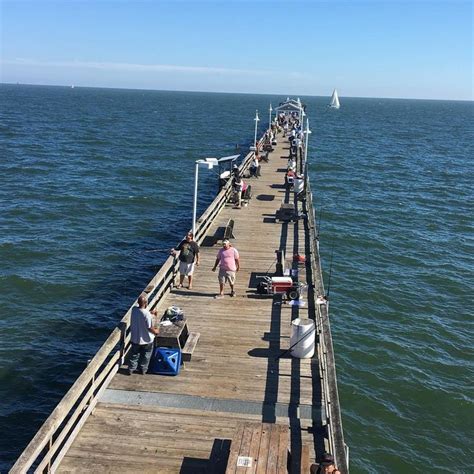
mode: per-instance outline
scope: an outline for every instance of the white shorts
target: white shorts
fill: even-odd
[[[229,284],[234,285],[235,283],[236,276],[236,272],[232,271],[225,270],[219,269],[218,279],[219,283],[223,284],[227,281]]]
[[[182,275],[189,276],[193,274],[194,268],[194,263],[189,263],[189,264],[185,262],[180,262],[179,265],[179,273]]]

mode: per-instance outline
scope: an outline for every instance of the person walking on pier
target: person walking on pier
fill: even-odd
[[[138,299],[138,305],[132,308],[130,325],[131,333],[131,349],[127,374],[130,375],[136,371],[138,365],[138,373],[143,375],[147,372],[153,350],[154,340],[155,335],[159,334],[159,329],[154,327],[152,314],[147,308],[148,300],[146,296],[142,294]]]
[[[219,294],[215,296],[216,300],[224,297],[224,286],[227,281],[229,283],[231,290],[230,296],[235,298],[236,294],[234,288],[236,276],[236,272],[240,271],[240,259],[238,251],[230,244],[229,240],[223,240],[223,246],[219,251],[212,271],[215,271],[219,265],[218,282],[219,280]]]
[[[193,239],[193,232],[188,232],[184,240],[175,248],[170,251],[174,257],[179,252],[179,260],[180,262],[179,267],[180,279],[177,288],[182,288],[183,286],[185,276],[188,276],[188,288],[192,290],[192,282],[194,269],[194,265],[199,266],[199,246]]]

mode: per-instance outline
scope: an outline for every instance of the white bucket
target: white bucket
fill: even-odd
[[[304,318],[296,318],[292,323],[290,343],[291,351],[291,355],[296,358],[310,358],[314,355],[315,347],[315,325],[313,320]]]
[[[297,195],[298,194],[303,191],[304,187],[304,179],[300,178],[298,178],[294,180],[294,191]]]

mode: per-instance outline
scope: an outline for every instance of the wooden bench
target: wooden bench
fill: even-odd
[[[210,238],[212,241],[212,245],[216,245],[219,241],[234,239],[236,238],[234,234],[234,227],[235,223],[233,219],[229,219],[225,227],[221,226],[216,230],[215,234],[211,237]]]
[[[159,334],[155,338],[155,347],[165,347],[178,348],[182,350],[188,338],[189,333],[186,320],[179,320],[181,321],[176,321],[169,325],[160,325],[160,330]]]
[[[182,349],[182,362],[186,362],[190,361],[198,341],[200,337],[200,333],[198,332],[190,332],[188,336],[185,344],[183,348]]]
[[[287,473],[288,469],[287,465],[288,459],[289,435],[289,427],[286,425],[267,423],[247,422],[240,422],[237,427],[235,435],[232,439],[229,457],[227,465],[226,474],[247,473],[264,473],[268,474],[279,473]]]
[[[234,234],[234,227],[235,223],[233,219],[229,219],[224,230],[223,239],[223,240],[227,240],[234,239],[236,238]]]
[[[277,210],[275,214],[275,218],[277,221],[288,222],[295,220],[295,213],[294,204],[288,203],[282,203],[280,207],[281,208]]]

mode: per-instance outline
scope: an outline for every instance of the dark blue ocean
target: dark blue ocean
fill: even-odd
[[[267,127],[269,102],[274,106],[287,97],[276,96],[0,85],[0,472],[8,469],[167,256],[167,251],[191,227],[194,160],[246,152],[253,138],[255,109],[260,112],[260,131]],[[330,295],[332,326],[346,442],[350,447],[352,473],[473,472],[472,385],[473,375],[473,165],[473,102],[341,98],[340,111],[327,110],[328,97],[304,97],[312,131],[309,149],[310,169],[316,206],[321,213],[321,253],[326,272],[334,248]],[[201,173],[199,205],[203,211],[216,191],[217,179],[212,173]]]

